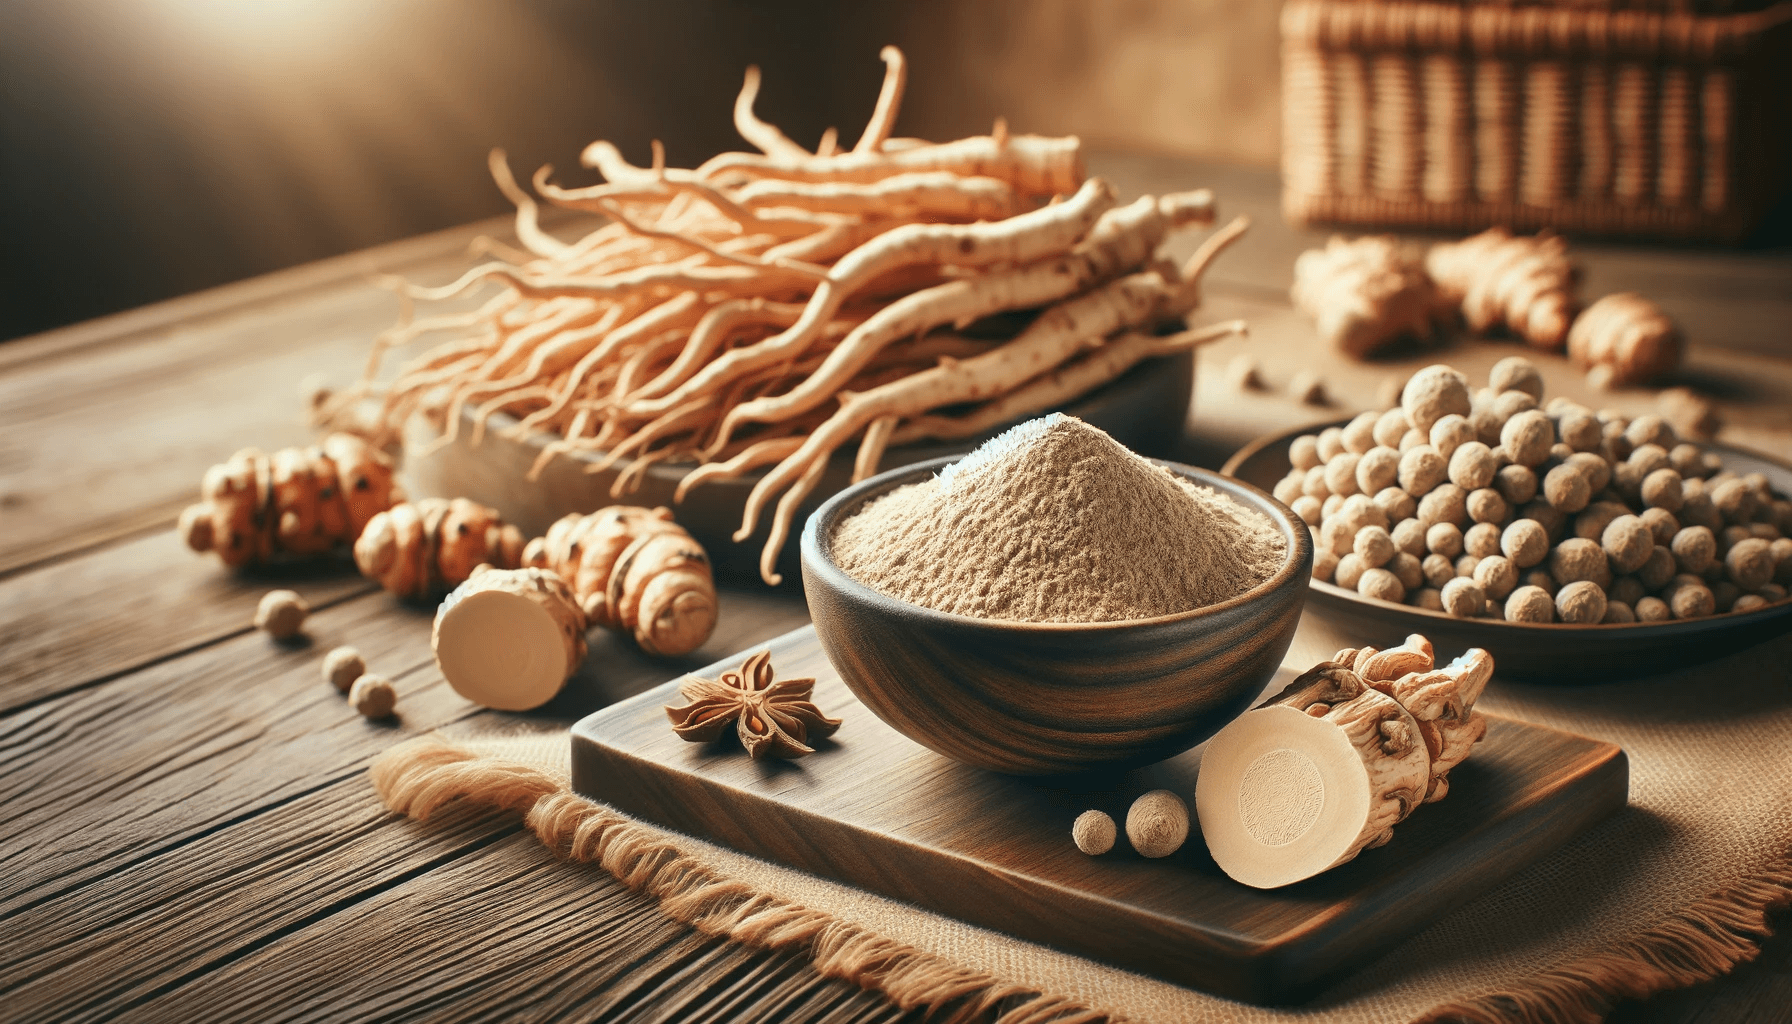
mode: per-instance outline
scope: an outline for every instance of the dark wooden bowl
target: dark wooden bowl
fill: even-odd
[[[1148,619],[1095,624],[1029,623],[972,618],[921,607],[880,593],[848,576],[830,558],[834,526],[870,500],[904,484],[918,482],[956,460],[945,458],[882,474],[839,493],[808,520],[800,540],[802,571],[811,615],[827,657],[854,694],[881,719],[913,740],[962,763],[1017,775],[1050,775],[1143,765],[1172,756],[1204,740],[1242,711],[1276,671],[1298,625],[1314,550],[1306,526],[1264,491],[1202,470],[1163,461],[1158,464],[1268,515],[1288,541],[1289,557],[1274,577],[1237,598],[1202,609]]]
[[[480,444],[472,444],[472,410],[467,411],[457,441],[424,457],[406,457],[403,468],[405,486],[413,496],[464,497],[492,506],[529,536],[538,536],[567,512],[588,512],[612,504],[673,506],[678,521],[705,547],[720,576],[755,580],[767,526],[763,517],[759,531],[742,543],[731,538],[739,526],[747,496],[764,474],[764,470],[698,487],[682,505],[674,505],[673,494],[689,465],[656,464],[645,473],[640,490],[618,499],[609,490],[630,459],[599,473],[585,472],[600,455],[581,450],[552,461],[536,481],[526,477],[545,445],[559,436],[542,431],[516,438],[501,435],[516,420],[504,415],[495,416]],[[1067,403],[1062,410],[1098,427],[1135,451],[1161,455],[1181,435],[1194,385],[1194,353],[1146,360],[1109,384]],[[1007,427],[1006,423],[976,437],[950,442],[929,442],[888,449],[882,464],[890,469],[966,452]],[[799,523],[828,497],[849,485],[856,448],[835,456],[819,485],[797,514]],[[797,557],[787,544],[778,568],[788,579],[797,573]],[[410,439],[421,446],[436,434],[425,425]]]
[[[1309,581],[1317,606],[1359,642],[1380,647],[1397,646],[1409,633],[1423,634],[1442,652],[1481,647],[1494,655],[1498,676],[1534,682],[1568,684],[1607,682],[1655,675],[1721,657],[1785,634],[1792,626],[1792,602],[1783,602],[1754,611],[1662,623],[1593,625],[1512,623],[1500,620],[1454,618],[1448,614],[1367,598],[1326,581]],[[1221,471],[1257,487],[1270,488],[1290,470],[1289,447],[1296,437],[1349,421],[1321,423],[1259,438],[1238,451]],[[1722,456],[1726,467],[1741,473],[1763,472],[1780,493],[1792,493],[1792,468],[1758,452],[1710,442],[1701,446]]]

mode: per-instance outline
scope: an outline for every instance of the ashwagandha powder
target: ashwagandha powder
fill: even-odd
[[[1055,414],[1015,426],[927,481],[895,489],[837,525],[832,556],[847,574],[887,595],[937,610],[980,618],[1044,622],[1098,622],[1145,618],[1200,608],[1235,597],[1271,577],[1285,560],[1286,542],[1269,518],[1214,491],[1192,484],[1134,454],[1102,431],[1073,417]]]

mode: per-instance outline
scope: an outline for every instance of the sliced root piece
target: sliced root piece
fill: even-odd
[[[586,655],[586,619],[566,582],[553,572],[535,568],[504,570],[481,567],[442,602],[434,622],[432,644],[439,669],[456,692],[475,703],[498,710],[521,711],[536,708],[553,698]]]
[[[1197,781],[1196,802],[1201,832],[1216,862],[1232,879],[1259,889],[1277,888],[1308,878],[1354,858],[1363,849],[1387,842],[1395,824],[1421,802],[1428,782],[1429,760],[1416,723],[1397,701],[1375,690],[1365,689],[1339,704],[1273,704],[1245,713],[1208,742]]]

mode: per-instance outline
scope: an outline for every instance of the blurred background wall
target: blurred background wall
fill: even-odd
[[[898,133],[939,139],[983,132],[1002,114],[1015,131],[1080,134],[1092,145],[1270,166],[1278,159],[1277,4],[1260,0],[886,0],[859,3],[674,0],[2,0],[0,17],[0,338],[9,338],[507,211],[484,168],[488,148],[505,147],[520,177],[551,161],[565,184],[596,180],[575,162],[585,142],[608,137],[641,163],[658,137],[673,163],[690,166],[718,150],[741,147],[729,113],[745,64],[758,63],[766,74],[758,111],[809,145],[831,124],[850,142],[865,122],[882,77],[879,46],[895,42],[908,53],[913,74]]]

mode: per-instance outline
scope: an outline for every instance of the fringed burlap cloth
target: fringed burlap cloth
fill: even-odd
[[[1756,954],[1771,911],[1792,903],[1792,636],[1667,678],[1581,689],[1496,684],[1483,699],[1486,709],[1607,739],[1623,745],[1632,762],[1630,807],[1379,959],[1302,1009],[1266,1009],[1212,997],[992,933],[654,828],[566,791],[567,735],[429,737],[394,748],[373,768],[374,783],[394,810],[422,818],[449,800],[464,799],[515,809],[552,850],[571,861],[597,863],[630,886],[659,898],[665,912],[706,932],[756,946],[806,952],[821,971],[885,992],[899,1003],[960,1013],[1000,1007],[1005,1021],[1142,1021],[1183,1022],[1596,1021],[1618,1001],[1717,977]],[[1308,666],[1344,645],[1310,614],[1287,664]]]

